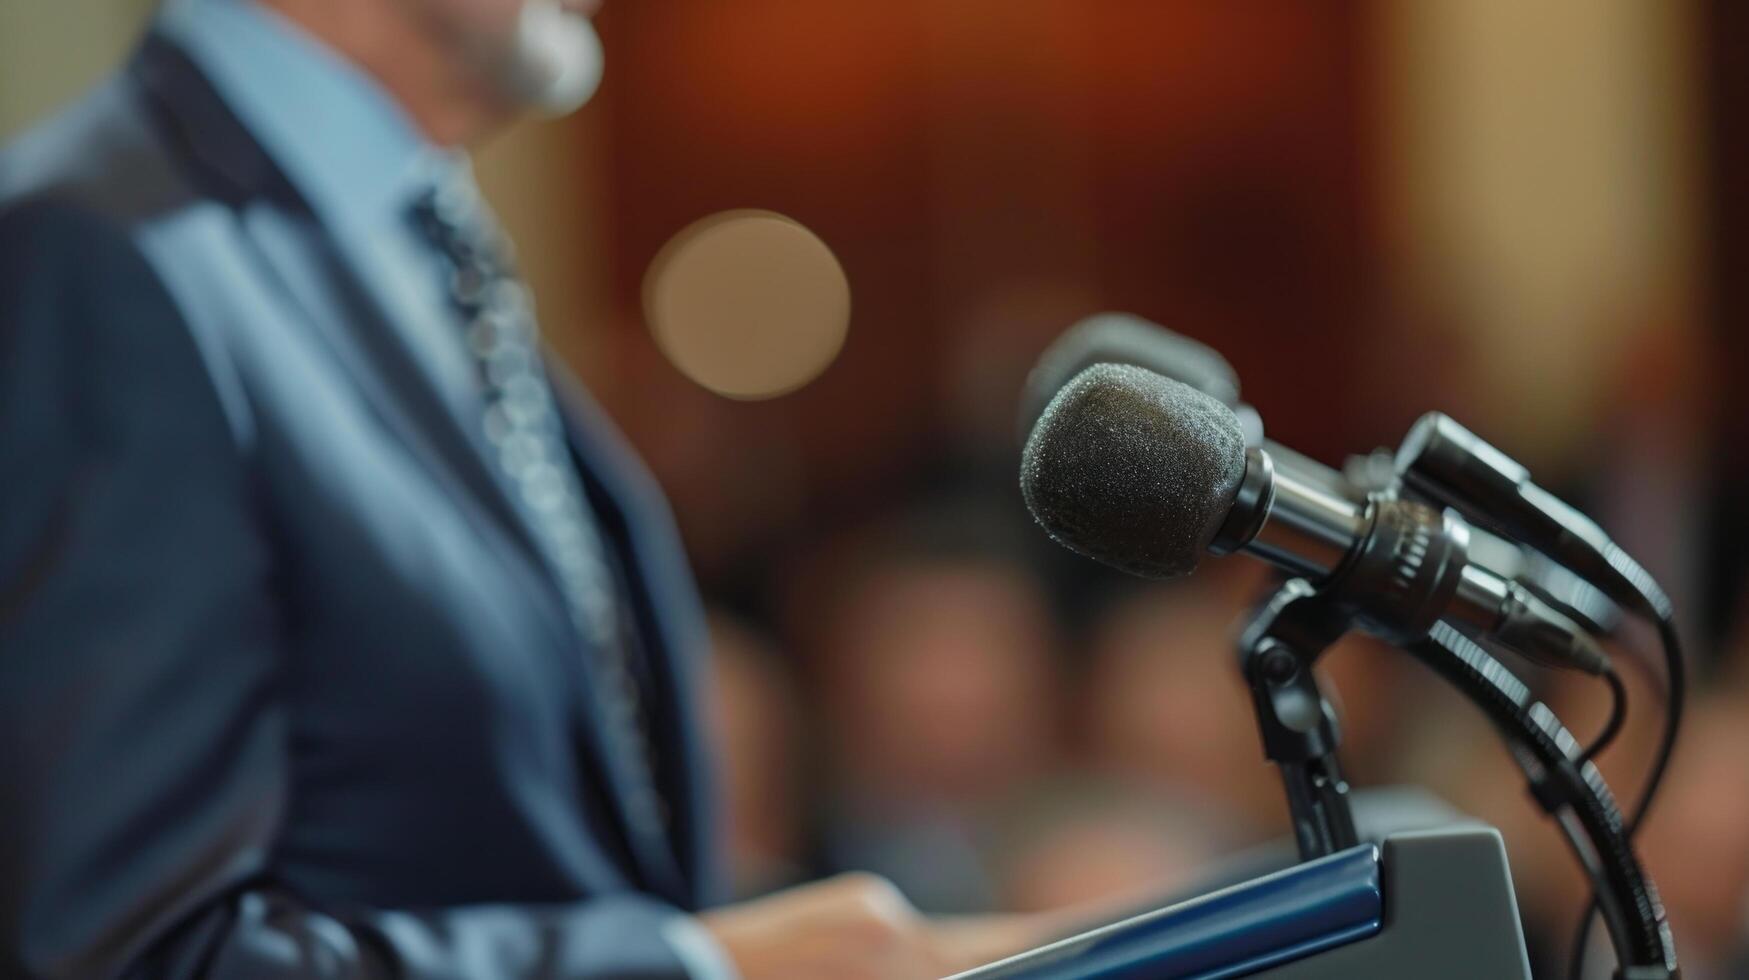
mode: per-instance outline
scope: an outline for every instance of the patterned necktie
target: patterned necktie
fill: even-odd
[[[620,588],[565,442],[561,420],[541,362],[531,294],[516,276],[510,246],[471,183],[456,179],[423,196],[414,207],[414,220],[450,264],[449,296],[464,326],[466,344],[478,367],[485,407],[484,434],[498,465],[558,573],[568,612],[590,653],[600,709],[628,785],[626,805],[639,830],[650,833],[665,827],[668,814],[654,783],[655,761],[631,659],[635,640],[619,600]]]

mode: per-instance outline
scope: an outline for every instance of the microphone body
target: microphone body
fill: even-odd
[[[1655,617],[1667,611],[1668,602],[1646,573],[1628,558],[1595,521],[1533,482],[1526,468],[1445,415],[1432,411],[1418,420],[1396,453],[1396,470],[1405,484],[1435,499],[1473,509],[1507,533],[1526,542],[1591,583],[1612,601],[1631,608],[1648,608]]]
[[[1229,516],[1209,548],[1218,555],[1241,549],[1316,584],[1362,573],[1370,582],[1345,581],[1345,590],[1362,596],[1361,612],[1373,629],[1400,643],[1414,640],[1440,619],[1489,637],[1539,663],[1600,674],[1608,668],[1608,659],[1583,629],[1520,583],[1471,560],[1470,549],[1475,540],[1471,527],[1456,513],[1392,494],[1373,494],[1361,505],[1329,489],[1339,477],[1296,453],[1277,463],[1266,448],[1247,450],[1246,475]]]

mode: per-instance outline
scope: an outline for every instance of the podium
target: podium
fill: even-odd
[[[1530,980],[1531,976],[1503,843],[1496,829],[1478,824],[1459,824],[1437,829],[1403,832],[1161,908],[957,976],[952,980],[1222,980],[1249,976],[1274,980],[1353,980],[1412,977],[1422,980]]]

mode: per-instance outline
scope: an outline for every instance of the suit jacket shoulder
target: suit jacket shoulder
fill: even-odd
[[[73,106],[22,134],[0,151],[0,209],[11,212],[32,202],[50,201],[105,217],[121,229],[191,203],[189,188],[166,152],[161,136],[153,129],[153,111],[142,92],[125,73],[111,77]],[[48,220],[54,212],[38,208],[35,220]]]

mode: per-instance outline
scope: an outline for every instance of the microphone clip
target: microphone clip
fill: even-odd
[[[1240,669],[1249,689],[1266,757],[1278,767],[1286,793],[1292,825],[1301,860],[1308,861],[1354,847],[1358,842],[1348,784],[1341,774],[1337,753],[1341,739],[1335,710],[1320,688],[1313,669],[1320,655],[1349,629],[1349,615],[1303,579],[1291,579],[1256,611],[1239,640]]]

